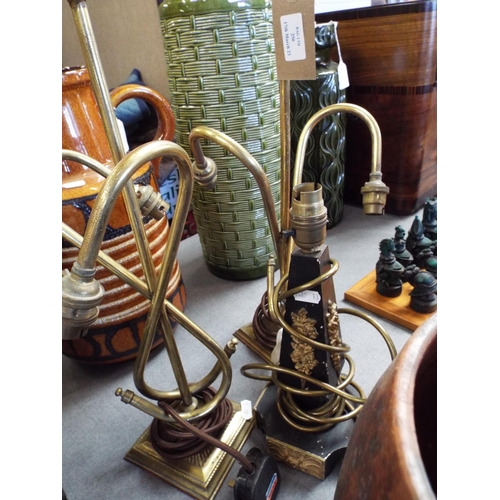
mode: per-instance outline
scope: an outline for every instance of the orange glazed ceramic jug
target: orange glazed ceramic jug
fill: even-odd
[[[102,266],[98,264],[95,277],[106,290],[99,309],[99,316],[86,336],[75,340],[63,340],[62,351],[66,356],[91,363],[114,363],[131,359],[136,357],[150,303],[147,299]],[[63,68],[62,75],[62,148],[79,152],[92,158],[110,169],[113,165],[112,156],[95,96],[92,89],[88,72],[85,67]],[[105,179],[90,168],[75,162],[62,160],[62,213],[63,221],[82,236],[96,197]],[[144,276],[123,198],[120,195],[112,212],[101,249],[139,278]],[[155,107],[159,124],[155,139],[172,140],[175,128],[175,120],[169,104],[160,94],[146,87],[131,84],[119,87],[111,93],[111,100],[114,107],[129,98],[143,99]],[[164,216],[160,221],[147,217],[142,217],[155,268],[159,270],[168,235],[168,219]],[[185,290],[177,260],[170,278],[166,298],[182,311],[185,306]],[[160,158],[152,164],[146,164],[138,170],[133,178],[134,183],[149,184],[158,192],[156,176]],[[62,268],[70,270],[79,250],[63,239],[62,250]],[[161,336],[157,332],[154,343],[155,348],[161,343]]]

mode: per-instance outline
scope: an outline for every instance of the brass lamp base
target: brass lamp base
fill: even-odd
[[[251,323],[238,329],[234,334],[236,338],[262,358],[266,363],[271,363],[271,352],[267,348],[263,346],[255,336]]]
[[[150,439],[150,427],[148,427],[124,457],[128,461],[154,474],[168,483],[196,499],[205,500],[212,500],[216,495],[233,464],[235,459],[230,455],[217,448],[210,448],[206,451],[185,459],[166,459],[160,456],[154,449]],[[240,451],[255,424],[255,419],[247,420],[243,418],[239,403],[232,402],[233,408],[233,415],[219,440]]]
[[[276,460],[284,463],[289,466],[319,479],[323,480],[331,473],[335,466],[344,456],[354,425],[353,419],[337,423],[334,427],[324,432],[310,433],[297,430],[288,425],[279,412],[276,404],[277,394],[277,387],[273,384],[268,384],[262,393],[256,405],[256,425],[265,434],[268,451]]]

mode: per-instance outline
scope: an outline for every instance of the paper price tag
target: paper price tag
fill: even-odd
[[[300,292],[294,295],[295,300],[302,302],[317,304],[321,301],[321,297],[319,293],[314,291],[306,290],[307,291]]]
[[[279,80],[314,80],[316,76],[315,47],[315,29],[314,2],[310,0],[273,0],[272,10],[273,14],[273,25],[277,74]]]
[[[288,15],[281,16],[280,22],[283,41],[284,53],[286,61],[296,61],[306,59],[305,41],[302,16],[301,12]]]
[[[342,58],[339,40],[337,30],[338,22],[334,20],[334,28],[336,43],[338,51],[339,61],[337,71],[338,71],[339,85],[339,89],[342,90],[349,87],[349,79],[347,69],[347,67]]]

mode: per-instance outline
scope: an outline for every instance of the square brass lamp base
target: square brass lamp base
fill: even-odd
[[[251,323],[238,329],[234,334],[236,338],[262,358],[266,363],[271,363],[271,352],[265,347],[261,344],[255,336]]]
[[[124,457],[128,461],[154,474],[180,490],[197,499],[204,500],[211,500],[215,497],[233,464],[235,459],[230,455],[217,448],[211,448],[206,451],[185,459],[173,459],[169,460],[162,457],[155,451],[150,440],[150,427],[148,427]],[[233,415],[219,440],[240,451],[255,424],[255,419],[247,420],[243,418],[239,403],[232,402],[233,408]]]
[[[269,383],[263,391],[256,405],[256,426],[265,434],[268,451],[276,460],[282,462],[291,467],[322,480],[326,478],[332,471],[337,463],[343,458],[354,424],[353,419],[338,423],[330,429],[325,431],[314,433],[305,432],[294,429],[284,420],[276,405],[277,393],[276,385]]]

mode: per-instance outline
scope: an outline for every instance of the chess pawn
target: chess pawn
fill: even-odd
[[[421,270],[419,267],[414,264],[411,264],[406,267],[404,272],[401,276],[401,279],[403,283],[411,283],[414,278]]]
[[[434,253],[433,247],[429,247],[421,251],[415,256],[414,261],[416,265],[422,269],[429,270],[427,265],[431,265],[431,259],[436,259],[436,255]]]
[[[437,280],[437,257],[433,255],[427,259],[425,263],[425,267],[426,271],[433,275]]]
[[[437,240],[437,197],[428,198],[425,203],[423,213],[423,219],[422,219],[424,230],[424,235],[433,241]]]
[[[389,238],[381,241],[379,246],[380,250],[380,254],[379,259],[376,265],[376,289],[379,294],[391,298],[399,296],[402,291],[402,285],[403,283],[401,278],[406,268],[401,263],[397,261],[394,254],[395,246],[393,239]]]
[[[424,228],[422,222],[417,215],[414,219],[406,240],[406,247],[415,259],[418,254],[422,251],[433,247],[434,242],[424,235]]]
[[[421,271],[412,279],[411,284],[414,288],[410,293],[410,308],[419,313],[430,313],[437,310],[437,280],[429,271]]]
[[[395,229],[394,243],[395,247],[394,255],[397,261],[406,267],[412,264],[414,259],[412,255],[406,247],[406,241],[405,237],[406,233],[402,226],[398,225]]]

